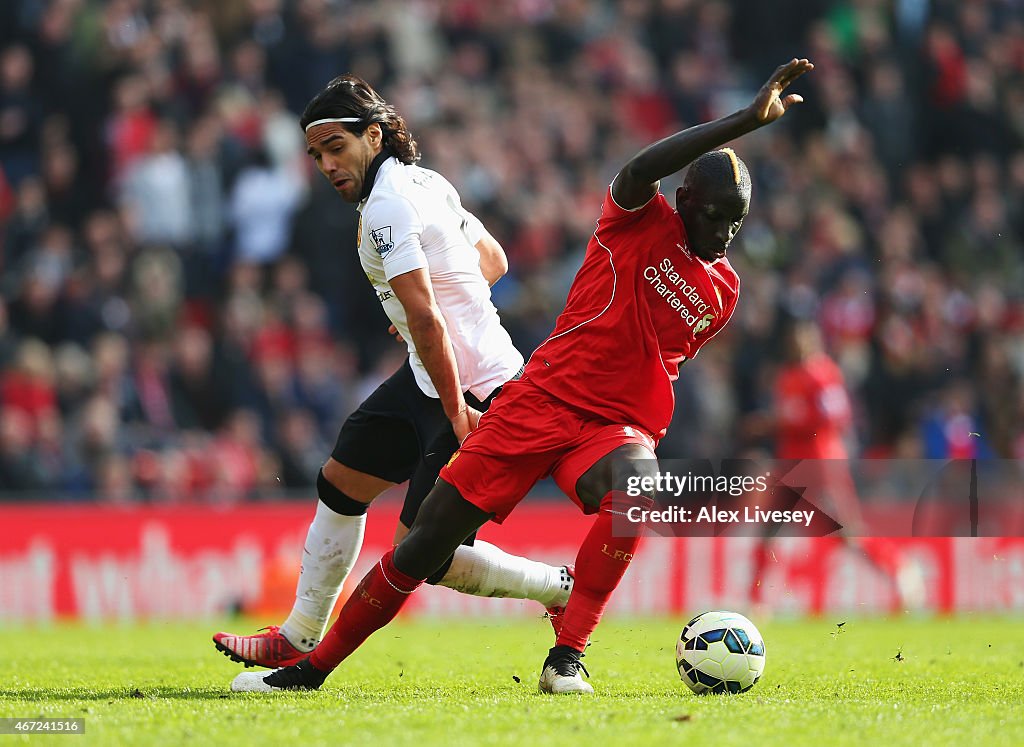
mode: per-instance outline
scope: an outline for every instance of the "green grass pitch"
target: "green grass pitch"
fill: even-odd
[[[222,624],[162,624],[98,627],[0,628],[0,717],[85,717],[84,736],[0,736],[0,743],[127,744],[290,746],[327,744],[444,746],[475,745],[744,745],[1019,745],[1024,742],[1024,627],[1020,620],[968,615],[953,619],[850,619],[840,630],[837,619],[763,622],[768,658],[764,678],[751,692],[735,696],[693,696],[676,677],[673,648],[684,620],[607,621],[598,629],[586,660],[597,696],[542,696],[537,691],[538,670],[552,636],[544,620],[398,623],[378,633],[315,693],[230,694],[227,685],[240,668],[215,651],[208,637]],[[232,631],[252,631],[261,621],[235,620],[222,625]]]

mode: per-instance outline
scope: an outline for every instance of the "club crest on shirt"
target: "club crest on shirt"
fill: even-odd
[[[693,330],[694,335],[703,334],[711,328],[716,318],[716,314],[711,303],[707,302],[701,294],[696,281],[690,279],[682,271],[677,269],[669,258],[664,258],[656,265],[651,265],[644,269],[643,278],[673,311],[677,312],[686,326]],[[713,286],[720,303],[721,299],[718,289]]]
[[[394,248],[391,233],[392,229],[389,225],[378,229],[371,229],[370,234],[374,242],[377,253],[382,257]]]

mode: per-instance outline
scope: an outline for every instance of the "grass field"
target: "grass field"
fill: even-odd
[[[601,626],[586,659],[596,697],[538,695],[537,673],[551,636],[545,621],[399,623],[375,636],[316,693],[230,694],[227,685],[240,668],[215,651],[208,637],[220,624],[0,629],[0,659],[4,675],[0,689],[0,717],[85,717],[85,736],[0,736],[0,743],[122,744],[291,745],[583,745],[734,745],[945,744],[1024,745],[1024,624],[1019,620],[970,616],[953,619],[850,620],[837,635],[836,620],[767,622],[760,626],[768,646],[765,676],[751,692],[736,696],[693,696],[676,677],[672,648],[684,620],[609,621]],[[223,625],[234,632],[255,629],[254,622],[234,620]]]

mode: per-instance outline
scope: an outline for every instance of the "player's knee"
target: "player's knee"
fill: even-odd
[[[321,471],[328,483],[338,490],[357,501],[368,504],[387,489],[396,484],[383,478],[350,467],[338,461],[333,457],[329,457],[322,466]]]
[[[632,497],[643,497],[649,502],[655,498],[656,493],[655,489],[658,470],[657,460],[652,459],[644,459],[640,460],[626,460],[615,470],[614,491],[623,492]]]
[[[619,447],[604,457],[580,479],[577,493],[583,498],[582,488],[591,498],[591,503],[596,506],[610,491],[627,492],[631,495],[643,495],[650,499],[654,498],[653,488],[659,468],[656,456],[647,448],[638,444],[628,444]]]
[[[369,504],[358,500],[349,496],[329,480],[325,473],[325,469],[321,469],[318,475],[316,483],[318,497],[323,504],[336,513],[347,516],[359,516],[366,513]]]
[[[638,508],[642,510],[649,510],[654,504],[654,498],[650,495],[633,491],[624,491],[616,490],[610,492],[603,497],[599,506],[599,511],[620,515],[629,515],[631,509]]]
[[[658,469],[657,459],[651,451],[638,444],[629,444],[620,447],[602,459],[597,466],[601,469],[587,471],[592,484],[586,486],[589,504],[597,507],[599,511],[625,514],[632,508],[648,509],[653,505],[655,494],[654,487]],[[578,489],[578,495],[588,504],[583,494]]]

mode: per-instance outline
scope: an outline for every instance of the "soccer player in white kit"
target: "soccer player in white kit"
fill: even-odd
[[[306,539],[294,607],[285,622],[252,636],[215,633],[214,645],[236,662],[273,668],[290,665],[307,655],[320,641],[333,606],[361,548],[367,507],[381,492],[408,479],[410,483],[395,540],[403,538],[439,473],[505,382],[519,377],[523,364],[490,299],[490,286],[508,269],[501,246],[463,206],[455,188],[440,174],[418,166],[418,148],[400,114],[363,80],[349,74],[334,79],[310,102],[301,118],[310,156],[345,201],[356,204],[360,213],[358,248],[361,266],[410,355],[405,364],[364,401],[342,426],[335,447],[317,477],[318,505]],[[494,546],[471,537],[429,581],[475,595],[534,599],[546,607],[555,627],[572,585],[572,566],[555,567],[507,554]]]

